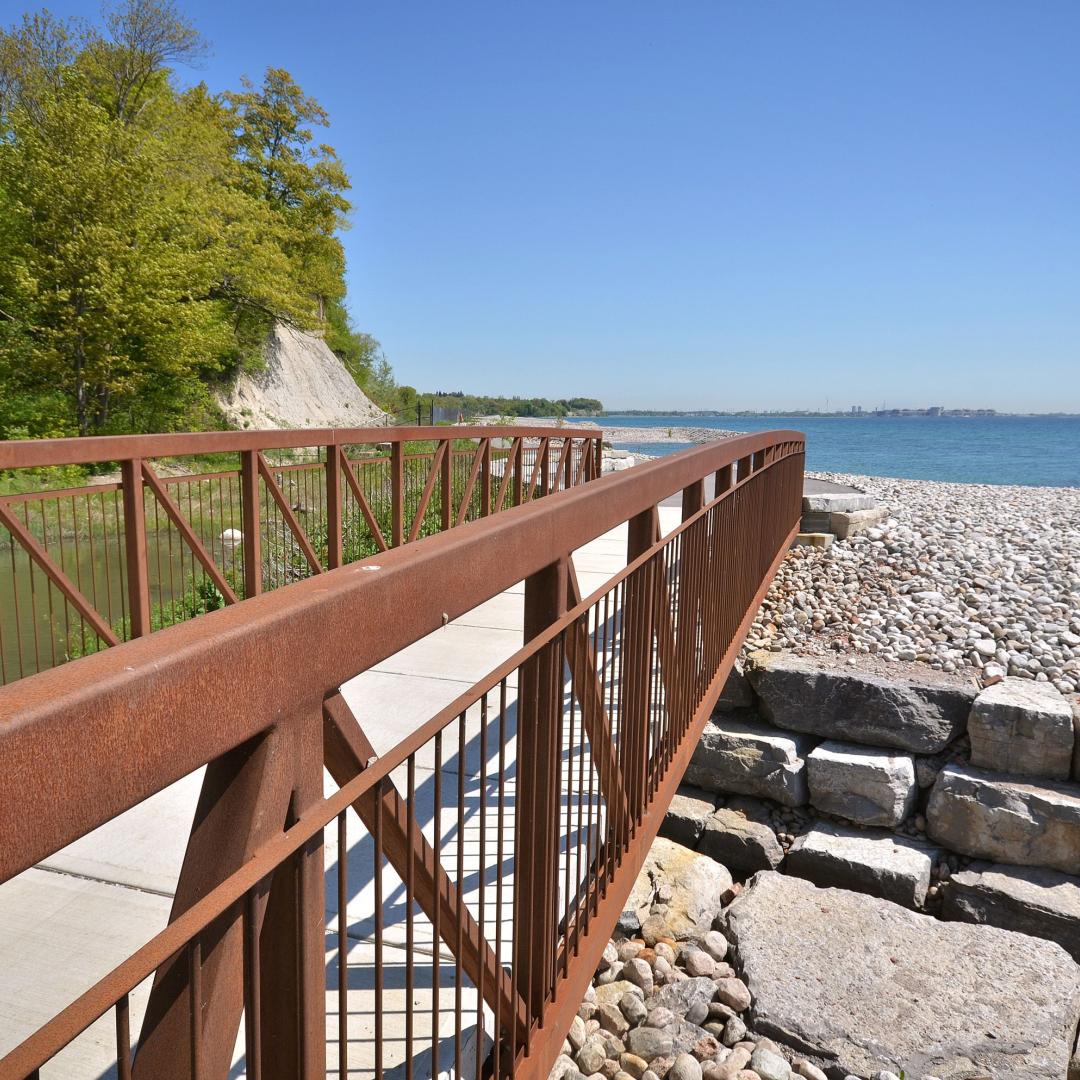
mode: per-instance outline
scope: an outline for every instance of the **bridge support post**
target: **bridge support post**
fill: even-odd
[[[559,754],[558,735],[563,693],[562,656],[556,642],[535,654],[522,669],[518,715],[518,812],[515,837],[516,899],[518,930],[515,976],[518,990],[532,1019],[540,1018],[553,984],[557,934],[559,815]],[[526,579],[524,637],[528,643],[567,611],[568,561],[566,556]]]

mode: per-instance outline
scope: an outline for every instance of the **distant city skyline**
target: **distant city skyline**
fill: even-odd
[[[1080,37],[1080,5],[1071,0],[1022,5],[1003,0],[959,0],[943,5],[690,1],[676,5],[600,0],[587,4],[418,3],[307,4],[300,19],[293,4],[179,0],[213,45],[205,68],[178,76],[221,90],[272,65],[285,67],[330,112],[332,127],[316,136],[334,144],[353,180],[354,226],[344,238],[355,321],[380,339],[400,381],[426,390],[453,384],[477,393],[597,397],[611,404],[652,408],[730,407],[919,406],[922,402],[1026,411],[1080,411],[1080,149],[1075,44]],[[94,15],[97,5],[60,0],[57,13]]]

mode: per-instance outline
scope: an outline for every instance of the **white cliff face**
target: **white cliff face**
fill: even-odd
[[[274,326],[267,344],[265,370],[253,375],[241,374],[230,392],[218,400],[222,410],[237,427],[250,429],[287,428],[357,427],[383,425],[386,415],[363,394],[343,365],[321,338],[280,323]]]

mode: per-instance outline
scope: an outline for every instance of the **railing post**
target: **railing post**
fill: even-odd
[[[593,469],[590,479],[599,479],[602,475],[603,457],[602,436],[595,439],[593,450]]]
[[[704,504],[704,479],[699,479],[683,489],[682,496],[682,520],[685,521],[702,508]]]
[[[130,637],[141,637],[150,632],[151,628],[145,514],[141,459],[129,459],[121,463],[125,540],[126,567],[130,618]]]
[[[561,655],[557,639],[532,656],[523,667],[519,695],[518,741],[519,808],[515,855],[518,931],[516,978],[518,992],[526,1002],[531,1019],[539,1019],[551,988],[557,935],[559,795],[557,790],[560,748],[557,744],[563,685]],[[568,564],[565,556],[525,580],[524,640],[530,641],[567,611]]]
[[[443,442],[445,448],[441,464],[440,487],[441,506],[440,511],[440,527],[443,532],[447,531],[451,528],[453,517],[453,442],[450,438]]]
[[[750,475],[751,469],[751,456],[746,456],[739,459],[737,463],[737,478],[739,482],[743,481]]]
[[[262,569],[259,498],[258,450],[241,451],[241,494],[245,597],[257,596],[262,590]]]
[[[396,547],[402,545],[404,537],[404,447],[402,442],[397,441],[391,444],[391,487],[392,529],[391,546]]]
[[[658,509],[654,506],[634,516],[628,523],[628,534],[627,563],[632,562],[656,543],[660,537]]]
[[[724,492],[728,490],[732,487],[733,479],[733,465],[729,464],[718,469],[714,476],[714,487],[713,498],[719,497]]]
[[[492,440],[488,438],[483,441],[483,453],[481,465],[481,503],[480,512],[482,517],[490,516],[491,510],[492,447]]]
[[[342,502],[341,475],[343,451],[335,444],[326,447],[326,464],[325,468],[327,529],[327,566],[330,570],[341,566],[343,561]]]

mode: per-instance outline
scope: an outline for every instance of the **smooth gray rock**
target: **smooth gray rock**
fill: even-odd
[[[651,1002],[651,1007],[668,1009],[673,1013],[680,1015],[687,1013],[696,1004],[707,1004],[715,998],[716,986],[713,980],[707,977],[695,977],[664,985],[657,990]]]
[[[690,848],[695,848],[707,821],[715,810],[717,801],[715,794],[687,785],[682,785],[678,789],[669,806],[659,830],[659,835]]]
[[[928,832],[932,840],[951,850],[977,858],[1016,865],[1043,866],[1069,873],[1080,873],[1080,785],[1049,781],[1031,782],[951,764],[941,771],[932,790],[927,811]]]
[[[827,741],[815,748],[807,757],[807,773],[811,804],[820,810],[863,825],[895,826],[906,818],[914,805],[917,791],[913,757],[864,747],[855,744]]]
[[[886,899],[910,908],[917,908],[923,905],[930,882],[932,868],[937,853],[935,849],[891,832],[853,830],[820,821],[811,831],[796,839],[788,854],[785,871],[824,887],[839,887]]]
[[[710,791],[761,796],[788,806],[804,805],[808,795],[805,774],[805,754],[812,748],[814,740],[782,731],[763,723],[718,717],[707,723],[685,774],[685,781]]]
[[[735,878],[743,879],[762,869],[775,869],[783,862],[784,854],[774,831],[768,826],[748,819],[737,811],[720,808],[708,819],[698,844],[698,850],[722,863]]]
[[[971,743],[971,764],[978,768],[1055,779],[1067,780],[1070,776],[1075,742],[1072,710],[1067,700],[1053,685],[1017,677],[1009,677],[983,691],[976,697],[968,721],[968,732]]]
[[[823,667],[822,662],[780,653],[758,652],[751,655],[746,674],[758,696],[760,711],[773,723],[782,728],[849,742],[896,748],[922,754],[937,753],[964,729],[974,696],[974,686],[960,677],[944,675],[917,664],[896,664],[897,676],[889,680],[851,668]]]
[[[942,922],[882,900],[838,889],[821,889],[799,878],[762,871],[727,910],[727,926],[754,1001],[748,1024],[752,1030],[831,1064],[830,1072],[869,1076],[886,1067],[909,1076],[1008,1077],[1012,1080],[1044,1080],[1065,1075],[1080,1014],[1080,967],[1056,944],[993,927]]]
[[[952,875],[943,888],[942,917],[1002,927],[1057,942],[1080,963],[1080,878],[1044,868],[991,865],[984,868],[975,863],[972,868]]]

